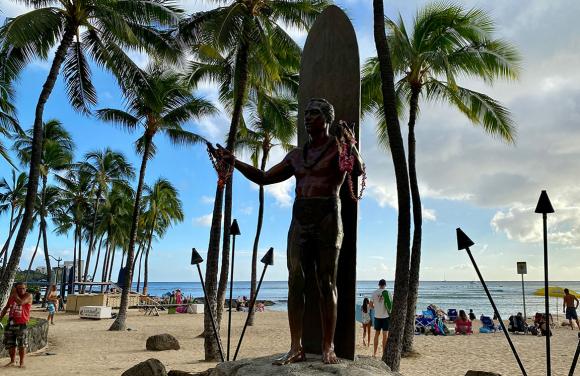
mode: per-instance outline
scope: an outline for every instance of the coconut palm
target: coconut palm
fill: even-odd
[[[82,279],[86,281],[89,268],[90,258],[96,245],[95,232],[99,210],[99,206],[103,198],[103,194],[107,193],[113,183],[126,180],[133,179],[135,174],[134,169],[122,153],[112,151],[109,147],[105,149],[92,151],[85,154],[84,161],[79,167],[93,177],[93,189],[90,191],[94,192],[93,216],[91,225],[84,273]],[[96,264],[99,261],[97,256]]]
[[[54,172],[63,170],[69,167],[72,161],[75,146],[71,136],[60,121],[55,119],[51,119],[43,124],[42,131],[43,130],[40,164],[39,169],[41,180],[41,186],[40,195],[36,195],[38,200],[36,211],[40,223],[39,232],[39,241],[41,233],[45,232],[47,211],[44,198],[46,191],[49,175]],[[16,137],[13,147],[20,160],[23,165],[29,164],[32,158],[31,156],[33,148],[33,130],[29,129],[26,133],[23,133]],[[47,270],[47,277],[50,282],[51,274],[50,258],[45,248],[45,259]]]
[[[290,143],[295,136],[297,131],[295,123],[297,108],[297,101],[292,98],[266,94],[261,91],[249,104],[247,111],[249,119],[248,124],[249,128],[241,127],[236,148],[249,151],[251,155],[252,164],[264,172],[271,149],[278,144],[288,151],[293,147]],[[264,206],[264,187],[260,184],[259,191],[259,204],[257,225],[252,254],[251,281],[250,301],[254,296],[256,291],[257,263],[259,241],[263,222]],[[253,325],[254,312],[250,312],[249,325]]]
[[[168,40],[166,31],[159,31],[156,27],[165,29],[178,23],[181,12],[167,0],[134,0],[130,1],[96,0],[19,0],[35,9],[13,18],[9,18],[0,30],[0,77],[9,84],[28,62],[38,58],[46,59],[50,54],[52,48],[56,47],[47,78],[43,85],[35,110],[29,178],[24,214],[7,269],[9,278],[3,278],[0,282],[0,297],[5,295],[16,272],[31,221],[38,182],[42,143],[42,126],[44,110],[62,67],[67,94],[74,109],[82,113],[88,113],[97,100],[96,91],[92,83],[90,67],[86,57],[87,52],[97,64],[114,73],[121,86],[141,79],[138,68],[123,50],[145,51],[165,57],[176,56],[175,48]]]
[[[72,229],[74,236],[74,254],[73,258],[74,262],[74,280],[81,282],[82,271],[81,268],[83,238],[82,233],[83,229],[88,222],[88,214],[91,214],[91,198],[92,176],[77,166],[75,166],[69,170],[63,176],[57,175],[56,178],[60,186],[61,193],[61,198],[63,205],[59,213],[55,215],[57,226],[56,232],[61,234],[67,233]]]
[[[24,207],[24,201],[26,193],[27,179],[26,173],[22,172],[17,175],[15,170],[11,170],[11,183],[8,183],[4,177],[0,182],[0,202],[2,202],[3,211],[10,210],[10,218],[7,238],[0,252],[0,258],[4,258],[2,273],[7,262],[9,245],[13,235],[20,221]],[[3,275],[0,272],[0,277]]]
[[[159,133],[165,134],[174,144],[192,144],[203,142],[203,138],[182,128],[183,124],[192,119],[212,114],[216,110],[211,103],[191,94],[191,88],[182,81],[181,77],[170,68],[155,63],[148,66],[146,70],[142,72],[144,83],[125,88],[124,95],[126,100],[127,112],[115,109],[102,109],[97,111],[97,117],[101,120],[119,125],[131,131],[143,128],[143,135],[137,140],[137,148],[142,157],[134,205],[128,248],[126,286],[131,286],[135,246],[145,174],[148,160],[154,156],[155,150],[154,137]],[[109,330],[124,330],[127,310],[129,288],[124,288],[119,314]]]
[[[298,91],[298,75],[301,53],[300,49],[295,45],[290,48],[272,48],[271,54],[262,54],[260,49],[255,48],[250,51],[247,70],[247,80],[248,98],[253,101],[259,91],[281,93],[291,96],[296,96]],[[208,81],[219,85],[219,100],[225,108],[231,111],[234,105],[235,50],[221,52],[215,46],[204,44],[194,47],[195,61],[191,62],[188,68],[187,75],[189,82],[196,84],[201,81]],[[218,328],[221,320],[225,298],[229,271],[229,234],[225,232],[223,240],[220,276],[217,291],[217,316]],[[226,222],[231,221],[231,206],[229,188],[226,186]],[[268,46],[274,46],[274,36],[269,35]],[[242,127],[244,119],[239,119]]]
[[[143,198],[146,209],[144,214],[147,233],[147,238],[145,239],[147,243],[144,253],[145,253],[144,278],[143,285],[143,294],[147,296],[148,280],[148,264],[152,240],[155,233],[158,239],[161,239],[169,227],[184,220],[184,216],[182,204],[177,190],[167,179],[161,178],[155,181],[152,187],[145,187],[145,192]]]
[[[416,145],[415,128],[419,110],[419,101],[421,97],[428,101],[445,103],[456,108],[474,124],[482,126],[484,131],[509,143],[514,143],[515,127],[508,110],[497,101],[487,95],[458,85],[458,78],[465,77],[480,79],[490,85],[498,79],[515,79],[518,75],[520,58],[515,48],[506,41],[494,38],[494,22],[485,11],[476,8],[467,10],[460,6],[446,3],[434,3],[419,10],[413,21],[412,29],[408,31],[401,17],[396,21],[387,19],[386,24],[394,72],[399,75],[399,81],[395,84],[397,99],[402,108],[408,108],[408,162],[413,214],[413,233],[406,329],[403,344],[403,352],[412,352],[414,333],[414,316],[418,291],[422,232],[422,208],[416,169]],[[375,84],[380,78],[377,59],[371,57],[363,69],[364,108],[371,111],[379,109],[383,97]],[[379,138],[384,141],[388,122],[382,121],[379,130]]]
[[[129,236],[129,229],[131,228],[132,212],[135,194],[132,188],[126,182],[118,181],[113,183],[111,190],[107,194],[101,212],[101,219],[97,231],[104,236],[106,236],[104,260],[102,269],[101,280],[105,282],[109,281],[117,245],[125,243]]]
[[[10,84],[6,83],[0,75],[0,135],[11,139],[16,134],[21,134],[22,130],[16,117],[16,111],[15,107],[12,103],[13,96],[13,90]],[[0,156],[6,160],[12,167],[15,167],[4,144],[0,140]],[[0,66],[2,61],[2,60],[0,55]]]
[[[298,46],[282,28],[281,23],[303,30],[308,29],[313,23],[317,16],[330,2],[326,0],[295,0],[291,1],[269,0],[232,0],[228,1],[214,0],[218,7],[209,11],[196,13],[183,24],[181,30],[182,37],[197,46],[210,44],[227,56],[231,56],[232,65],[234,72],[231,82],[233,95],[232,116],[226,144],[226,148],[232,152],[235,146],[238,127],[242,118],[242,110],[246,102],[249,71],[249,56],[256,55],[269,60],[270,64],[263,66],[268,77],[274,79],[281,74],[280,66],[274,57],[274,50],[297,50]],[[206,266],[206,279],[208,299],[208,309],[213,309],[219,301],[218,309],[222,307],[222,303],[216,293],[223,199],[223,187],[218,184],[215,195],[214,206]],[[231,176],[226,186],[224,216],[224,226],[221,282],[225,285],[227,281],[227,267],[222,267],[229,260],[229,225],[231,221],[232,195]],[[217,359],[217,345],[211,334],[211,320],[208,312],[204,317],[205,339],[205,360]],[[218,310],[218,328],[221,310]]]
[[[398,211],[397,250],[393,305],[396,309],[392,310],[389,340],[383,354],[382,360],[394,371],[398,371],[400,362],[402,336],[405,324],[410,254],[410,197],[408,173],[402,136],[398,119],[395,92],[393,67],[389,44],[387,40],[384,25],[384,11],[383,0],[373,0],[373,26],[375,43],[379,60],[379,65],[382,100],[382,115],[388,124],[387,131],[389,146],[394,168],[397,189]]]

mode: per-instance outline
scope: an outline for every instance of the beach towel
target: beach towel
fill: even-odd
[[[391,314],[392,306],[392,301],[389,293],[387,289],[383,290],[382,294],[385,308],[386,308],[388,313]]]

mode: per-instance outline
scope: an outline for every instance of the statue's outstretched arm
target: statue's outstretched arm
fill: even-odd
[[[358,150],[354,144],[351,151],[354,158],[354,162],[352,174],[354,176],[358,176],[362,175],[364,168],[364,163],[360,154]]]
[[[294,171],[290,162],[286,159],[266,171],[265,172],[241,161],[235,160],[234,166],[239,171],[247,178],[253,182],[260,185],[266,185],[278,183],[286,180],[293,176]]]

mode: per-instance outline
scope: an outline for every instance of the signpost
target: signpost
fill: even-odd
[[[526,307],[525,297],[524,280],[524,275],[527,274],[527,266],[526,262],[517,262],[517,273],[521,275],[522,283],[522,290],[523,306],[524,316],[525,320],[527,318]]]

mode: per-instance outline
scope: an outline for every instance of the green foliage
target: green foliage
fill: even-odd
[[[386,24],[393,68],[399,79],[395,85],[398,113],[402,115],[409,104],[413,90],[418,91],[424,100],[450,104],[464,114],[472,123],[482,126],[487,133],[500,138],[509,143],[515,142],[515,125],[508,110],[496,100],[484,94],[459,86],[457,81],[463,78],[480,79],[489,84],[493,84],[497,79],[517,79],[520,71],[520,57],[515,47],[501,39],[494,38],[495,26],[493,21],[485,11],[475,8],[466,10],[460,6],[448,3],[432,3],[418,11],[410,31],[406,27],[400,15],[396,21],[387,18]],[[368,59],[362,70],[362,111],[364,116],[373,115],[379,120],[378,137],[381,144],[388,147],[385,122],[382,113],[382,99],[380,73],[377,57]]]

